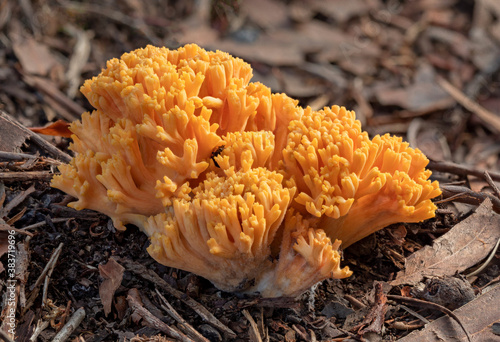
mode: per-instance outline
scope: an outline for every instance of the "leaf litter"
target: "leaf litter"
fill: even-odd
[[[466,337],[448,317],[439,318],[421,307],[402,309],[382,296],[416,296],[432,303],[435,290],[456,282],[455,274],[480,272],[464,280],[478,291],[476,298],[453,312],[474,338],[492,339],[492,329],[500,314],[491,304],[498,295],[499,261],[493,248],[498,239],[498,216],[500,200],[494,190],[500,169],[498,130],[499,68],[500,11],[496,0],[486,0],[473,3],[464,0],[408,2],[361,0],[337,4],[333,1],[310,1],[308,7],[299,1],[262,0],[253,5],[208,0],[173,2],[163,5],[132,0],[101,4],[50,0],[35,2],[27,0],[18,4],[4,1],[0,7],[0,25],[5,33],[0,51],[0,121],[0,184],[5,184],[5,205],[16,206],[6,218],[16,230],[16,244],[20,251],[19,298],[16,341],[27,341],[34,335],[40,341],[54,340],[58,328],[51,325],[47,314],[53,314],[55,324],[67,314],[78,326],[64,338],[82,341],[167,341],[158,334],[168,326],[181,328],[184,320],[192,329],[211,341],[238,341],[250,339],[276,341],[378,339],[412,341],[445,339],[450,336]],[[311,293],[298,299],[267,300],[239,298],[216,290],[201,278],[158,265],[144,252],[148,240],[132,226],[125,233],[117,232],[105,216],[89,211],[78,212],[65,206],[69,198],[47,186],[57,164],[69,160],[66,124],[57,120],[71,121],[90,107],[76,90],[79,81],[96,75],[108,59],[150,43],[172,47],[189,42],[228,51],[251,62],[257,77],[277,91],[293,92],[303,106],[341,104],[354,109],[371,135],[388,132],[404,136],[415,147],[426,151],[433,160],[429,167],[445,189],[436,218],[423,223],[390,227],[344,251],[345,261],[355,272],[354,276],[341,282],[324,282]],[[384,291],[375,296],[374,281],[382,281]],[[0,232],[0,253],[5,249],[7,233]],[[40,133],[56,132],[56,136],[42,138],[28,127]],[[111,265],[113,269],[102,280],[100,270]],[[3,274],[0,266],[0,292],[5,293]],[[139,321],[132,320],[132,309],[143,316]],[[176,322],[168,317],[169,310],[178,314]],[[366,331],[351,329],[362,322]],[[424,328],[419,316],[432,322]],[[166,307],[160,296],[169,301],[173,310]],[[6,262],[6,254],[0,255],[1,266]],[[484,175],[484,169],[489,171],[491,182]]]
[[[500,237],[500,215],[493,211],[491,201],[487,198],[477,209],[473,214],[453,227],[449,232],[436,239],[431,246],[426,246],[413,254],[406,259],[404,271],[399,272],[395,280],[390,283],[394,286],[408,284],[414,285],[426,277],[452,275],[459,273],[475,265],[488,256]]]

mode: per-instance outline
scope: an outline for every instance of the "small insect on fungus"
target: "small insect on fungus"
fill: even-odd
[[[221,154],[225,147],[225,145],[221,145],[214,149],[211,154],[211,158],[214,163],[214,165],[218,168],[220,168],[219,164],[216,162],[215,157],[219,156]]]

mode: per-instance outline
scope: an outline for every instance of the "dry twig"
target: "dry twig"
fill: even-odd
[[[6,332],[1,329],[0,330],[0,339],[1,339],[6,342],[14,342]]]
[[[10,231],[10,230],[14,231],[19,234],[24,235],[26,235],[32,237],[34,236],[34,234],[29,232],[22,229],[17,228],[10,226],[6,224],[1,224],[0,222],[0,231]]]
[[[26,305],[26,295],[25,288],[28,281],[29,272],[28,269],[30,265],[30,251],[31,253],[30,245],[31,237],[29,236],[25,238],[24,242],[18,243],[17,249],[16,272],[15,278],[19,280],[18,287],[19,299],[19,303],[21,308]]]
[[[366,305],[354,297],[348,294],[345,294],[344,297],[346,300],[350,302],[352,306],[356,309],[362,309],[366,307]]]
[[[182,317],[172,306],[160,292],[156,289],[154,289],[163,303],[162,308],[170,314],[172,318],[174,318],[180,326],[184,328],[184,332],[190,337],[197,342],[209,342],[209,340],[202,335],[195,329],[184,319]]]
[[[67,340],[75,329],[77,328],[85,317],[86,314],[84,309],[83,308],[79,308],[72,316],[69,320],[54,338],[51,342],[63,342]]]
[[[161,331],[166,334],[170,337],[175,338],[183,342],[195,342],[189,338],[181,332],[175,328],[169,326],[156,317],[149,311],[143,307],[137,298],[129,292],[127,299],[128,302],[133,311],[139,315],[147,324]]]
[[[31,187],[24,191],[19,192],[12,200],[10,200],[8,204],[3,207],[0,211],[0,217],[3,217],[9,214],[9,212],[25,200],[28,195],[35,191],[35,188],[33,184]]]
[[[47,264],[42,272],[33,286],[33,289],[30,294],[27,301],[26,305],[23,309],[23,315],[33,304],[39,293],[39,288],[42,283],[46,284],[45,279],[51,275],[54,268],[57,262],[59,256],[62,250],[64,244],[60,243],[58,247],[54,251],[51,256]]]
[[[40,156],[30,154],[10,152],[0,151],[0,160],[5,161],[23,161],[27,159],[35,159],[39,157]]]
[[[37,134],[32,132],[14,119],[6,113],[0,110],[0,116],[6,121],[7,121],[21,131],[31,140],[37,145],[44,150],[49,154],[55,158],[60,160],[64,162],[68,162],[71,160],[71,156],[62,151],[48,142]]]
[[[262,342],[262,339],[258,330],[257,324],[256,323],[253,318],[250,314],[245,308],[242,312],[245,317],[249,322],[250,323],[250,327],[249,331],[250,339],[253,342]]]
[[[31,229],[35,229],[43,226],[47,224],[47,221],[42,221],[24,227],[20,229],[23,233],[24,232]],[[55,218],[50,220],[53,223],[65,222],[70,220],[70,218]]]
[[[70,98],[74,98],[79,88],[81,81],[81,76],[82,70],[86,64],[90,55],[91,47],[91,35],[89,32],[78,29],[71,25],[66,25],[65,30],[69,32],[72,36],[76,38],[76,43],[72,54],[70,60],[68,68],[66,72],[66,79],[69,85],[66,93]]]
[[[486,180],[485,174],[485,170],[479,170],[469,166],[446,161],[435,161],[431,160],[427,167],[432,170],[449,173],[461,176],[466,176],[471,175]],[[493,180],[500,181],[500,172],[488,171],[488,173]]]
[[[36,342],[38,338],[38,337],[41,333],[44,330],[49,326],[49,322],[48,321],[44,321],[40,319],[37,322],[36,328],[35,329],[30,339],[31,342]]]
[[[395,322],[390,325],[391,328],[399,330],[408,331],[419,329],[423,327],[425,325],[423,324],[410,324],[403,322]]]
[[[426,324],[430,323],[427,319],[413,310],[409,308],[404,305],[400,304],[399,306],[406,311],[412,315],[417,318],[422,322]]]
[[[27,172],[0,172],[0,181],[9,182],[16,182],[37,181],[35,180],[42,181],[47,181],[51,180],[54,174],[49,171],[31,171]]]
[[[473,113],[477,115],[481,120],[487,124],[486,126],[491,129],[497,132],[500,132],[500,117],[494,114],[483,107],[476,102],[471,99],[461,91],[443,78],[438,76],[436,78],[437,83],[451,96],[459,103],[468,110]]]
[[[302,304],[295,299],[297,298],[287,297],[269,298],[255,297],[257,298],[241,299],[238,303],[239,307],[243,308],[248,307],[261,307],[276,308],[280,308],[299,309]]]
[[[127,259],[121,259],[119,260],[126,268],[126,269],[134,273],[144,279],[152,282],[160,288],[176,298],[182,301],[192,309],[206,322],[221,330],[230,337],[233,338],[237,336],[234,332],[221,322],[211,313],[207,309],[190,297],[180,291],[175,289],[153,271],[140,264]]]
[[[488,183],[492,188],[497,197],[500,199],[500,191],[496,184],[495,184],[488,171],[485,171],[484,174],[485,178]]]
[[[488,193],[482,192],[476,192],[466,187],[461,186],[449,185],[439,185],[443,193],[444,200],[434,202],[437,203],[447,202],[452,200],[465,203],[474,205],[478,205],[484,201],[487,197],[491,200],[493,208],[497,213],[500,213],[500,199]]]
[[[500,239],[498,239],[496,244],[495,245],[495,246],[488,257],[482,265],[477,269],[466,275],[466,278],[469,278],[478,274],[482,272],[488,265],[493,259],[500,245]]]

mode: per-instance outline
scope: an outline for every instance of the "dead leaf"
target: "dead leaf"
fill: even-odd
[[[491,73],[498,69],[498,61],[500,57],[500,48],[497,43],[491,38],[485,30],[481,29],[472,29],[470,35],[471,33],[472,49],[472,61],[477,68],[482,71],[486,73]]]
[[[124,271],[124,267],[119,264],[111,257],[108,262],[104,265],[99,265],[99,270],[100,276],[104,278],[104,280],[101,284],[99,288],[99,293],[103,306],[106,317],[111,311],[111,306],[113,299],[114,294],[120,285],[122,281]]]
[[[483,294],[467,304],[453,312],[460,320],[464,327],[473,338],[473,341],[498,341],[498,336],[495,336],[492,329],[488,329],[495,323],[500,322],[500,307],[497,300],[500,296],[500,285],[498,285],[488,292]],[[452,319],[448,316],[444,316],[430,323],[423,329],[412,333],[397,341],[402,342],[419,342],[424,341],[431,342],[454,341],[467,341],[466,337],[456,321]]]
[[[394,286],[404,284],[411,284],[413,285],[422,280],[424,276],[438,276],[453,275],[458,272],[462,272],[468,268],[473,266],[486,257],[500,237],[500,215],[495,213],[492,209],[492,202],[487,198],[477,209],[475,213],[453,227],[450,231],[434,241],[433,246],[427,246],[416,252],[407,258],[405,264],[405,270],[399,272],[395,280],[390,283]]]
[[[325,15],[330,16],[336,21],[340,23],[345,22],[351,18],[368,14],[370,11],[378,9],[381,7],[381,3],[378,1],[356,0],[342,1],[334,1],[314,0],[311,5],[314,9],[319,12]]]
[[[383,284],[379,282],[375,282],[374,285],[375,295],[375,299],[374,304],[369,313],[365,317],[362,323],[357,327],[358,333],[361,336],[369,332],[373,332],[379,335],[381,334],[383,327],[385,314],[387,310],[387,297],[385,292],[384,294]]]
[[[475,46],[476,53],[473,57],[473,62],[480,67],[494,66],[495,62],[494,55],[498,53],[498,47],[493,46],[494,41],[488,36],[488,32],[498,41],[500,37],[500,23],[498,19],[500,16],[500,3],[496,0],[482,0],[475,3],[471,33],[475,37],[471,40]],[[485,56],[481,56],[481,52],[485,52]],[[479,41],[475,40],[479,37]],[[494,50],[497,51],[495,54]]]
[[[407,229],[401,224],[394,228],[388,229],[387,231],[392,238],[391,244],[392,243],[398,246],[402,246],[403,245],[405,241],[405,237],[407,236]]]
[[[295,30],[285,29],[280,29],[273,31],[261,36],[256,43],[264,42],[292,47],[303,53],[315,53],[333,48],[340,49],[338,47],[352,42],[352,38],[344,33],[336,26],[316,20],[312,20],[298,25]],[[335,56],[342,56],[342,51],[336,51]]]
[[[297,2],[295,1],[288,4],[288,8],[291,21],[292,20],[298,23],[303,23],[311,20],[311,19],[315,14],[314,12],[306,2]]]
[[[250,62],[254,62],[256,61],[275,66],[296,65],[303,63],[303,56],[300,47],[296,45],[286,44],[279,41],[261,37],[253,44],[242,43],[230,40],[224,40],[213,44],[213,49],[224,51]]]
[[[411,297],[411,293],[412,287],[406,285],[402,287],[400,291],[401,295],[401,296],[406,297]]]
[[[179,42],[182,44],[195,43],[201,46],[208,46],[210,45],[217,46],[218,32],[214,29],[206,25],[194,26],[190,26],[186,25],[182,30],[182,34],[179,38]]]
[[[291,44],[296,44],[307,52],[319,49],[328,49],[334,47],[338,50],[340,45],[352,42],[352,38],[337,27],[333,25],[316,20],[312,20],[297,27],[297,31],[284,30],[279,33],[271,34],[276,38],[283,38],[288,35],[288,39]]]
[[[56,136],[67,137],[71,137],[72,133],[69,129],[70,124],[67,122],[63,120],[57,120],[57,121],[49,124],[43,127],[33,127],[29,128],[31,131],[39,134]]]
[[[325,306],[321,312],[321,314],[326,316],[328,319],[332,317],[334,317],[338,319],[345,319],[348,315],[352,314],[356,311],[355,310],[338,301],[332,301],[326,305]]]
[[[432,26],[425,29],[425,34],[428,38],[432,40],[441,42],[447,45],[449,49],[455,52],[459,56],[463,58],[469,58],[471,51],[471,43],[466,36],[458,32],[448,29],[442,27]]]
[[[51,69],[57,64],[57,61],[51,53],[48,47],[30,37],[22,38],[17,36],[15,37],[11,37],[13,40],[12,46],[15,54],[21,64],[24,71],[29,74],[40,75],[44,76],[48,74]]]
[[[304,82],[304,77],[292,71],[284,70],[281,74],[283,80],[284,88],[284,92],[290,96],[295,97],[311,97],[321,92],[321,85],[317,82]]]
[[[3,112],[0,112],[0,151],[11,152],[16,152],[29,136],[26,132],[21,129],[20,125],[16,125],[13,121],[8,115]]]
[[[471,301],[475,298],[474,290],[469,282],[464,278],[446,276],[444,277],[435,277],[426,280],[425,287],[422,291],[415,291],[416,297],[422,299],[438,304],[452,310],[454,310],[462,306]]]
[[[296,342],[296,334],[294,330],[288,329],[286,333],[285,334],[285,341],[288,342]]]
[[[287,5],[281,1],[267,0],[255,0],[251,1],[244,1],[241,5],[241,12],[247,14],[251,21],[255,23],[260,27],[266,29],[271,29],[285,26],[288,21],[288,13]]]
[[[117,313],[118,319],[121,320],[122,320],[126,313],[128,306],[125,296],[119,296],[115,299],[115,303],[114,303]]]
[[[448,108],[455,104],[455,100],[435,82],[435,70],[428,64],[422,64],[416,73],[414,83],[405,88],[398,87],[389,89],[376,88],[375,95],[379,103],[383,105],[397,105],[405,109],[416,112],[425,112]]]
[[[135,302],[136,303],[143,308],[143,304],[141,296],[139,292],[136,288],[133,288],[128,291],[128,295],[126,299],[126,300]],[[138,323],[142,320],[142,316],[138,312],[134,310],[131,316],[132,321],[137,324]]]

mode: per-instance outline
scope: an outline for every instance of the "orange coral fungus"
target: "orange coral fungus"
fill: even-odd
[[[125,229],[125,224],[135,224],[150,237],[149,253],[160,263],[192,272],[207,278],[222,290],[246,293],[259,293],[263,296],[296,296],[325,278],[344,278],[351,274],[348,268],[340,269],[340,244],[345,247],[390,224],[398,222],[417,222],[434,216],[435,207],[430,199],[440,194],[437,182],[430,183],[426,157],[397,138],[386,135],[369,139],[352,112],[337,106],[319,111],[299,107],[297,101],[283,94],[272,94],[270,89],[259,83],[249,83],[253,72],[248,64],[223,52],[209,52],[193,44],[174,50],[149,46],[110,60],[101,74],[85,82],[82,91],[95,109],[70,126],[75,156],[70,164],[60,166],[61,174],[53,177],[52,185],[77,198],[71,205],[77,209],[87,208],[97,210],[111,217],[117,229]]]
[[[321,218],[319,225],[330,236],[342,241],[344,248],[368,235],[393,223],[402,222],[419,222],[434,216],[435,206],[430,200],[440,194],[438,183],[429,181],[430,171],[424,169],[429,160],[418,150],[413,149],[400,138],[387,135],[374,137],[371,141],[366,132],[362,132],[360,122],[356,120],[354,112],[336,106],[315,112],[307,110],[301,118],[290,123],[287,147],[283,150],[284,160],[284,173],[295,180],[298,190],[295,207],[302,211]]]

